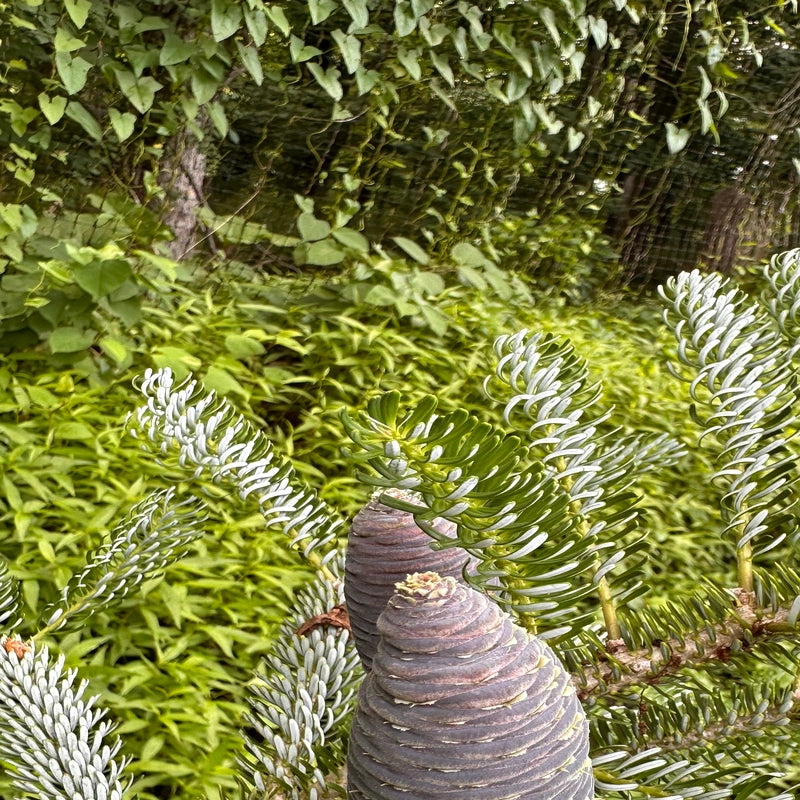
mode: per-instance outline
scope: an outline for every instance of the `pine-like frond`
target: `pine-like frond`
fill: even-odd
[[[296,606],[279,630],[271,651],[249,689],[249,711],[245,717],[246,728],[243,732],[247,756],[239,762],[244,777],[257,796],[277,783],[287,800],[318,800],[337,788],[330,783],[330,777],[344,763],[347,737],[347,722],[354,708],[356,692],[363,675],[357,654],[346,629],[321,622],[304,625],[344,603],[342,580],[320,577],[300,593]],[[341,574],[342,565],[333,561],[330,566],[335,575]],[[312,628],[306,633],[300,626]]]
[[[164,567],[179,560],[186,552],[188,545],[202,535],[202,522],[197,509],[202,507],[202,502],[193,496],[181,503],[175,503],[175,488],[157,492],[134,507],[128,518],[112,532],[109,542],[88,556],[85,568],[71,579],[63,589],[61,601],[46,610],[47,618],[37,637],[76,623],[97,610],[108,610],[119,602],[132,590],[144,581],[157,575]]]
[[[592,590],[589,581],[597,559],[592,537],[578,530],[568,495],[540,461],[531,459],[521,440],[460,410],[437,415],[437,398],[426,397],[410,412],[400,416],[398,393],[388,393],[370,400],[366,411],[353,418],[343,412],[342,421],[353,442],[363,451],[355,458],[368,464],[379,474],[359,476],[369,484],[418,490],[422,501],[417,504],[386,495],[381,498],[385,504],[412,512],[418,524],[444,547],[461,546],[478,561],[477,573],[465,576],[469,582],[492,595],[517,615],[533,615],[539,635],[546,638],[564,635],[583,626],[587,618],[576,611],[575,602]],[[457,524],[456,537],[441,537],[431,526],[436,516],[452,520]]]
[[[762,299],[769,313],[775,320],[786,344],[793,347],[800,339],[800,249],[793,249],[772,257],[762,271],[768,283],[762,294]]]
[[[636,497],[629,489],[637,477],[658,463],[663,467],[684,453],[679,444],[665,436],[620,436],[619,428],[602,433],[599,427],[609,419],[610,412],[597,412],[594,408],[603,394],[600,383],[588,384],[588,363],[577,355],[569,341],[560,341],[550,334],[522,332],[498,337],[494,344],[497,363],[495,374],[484,381],[484,388],[489,396],[504,406],[503,417],[506,423],[530,436],[530,451],[540,458],[570,498],[570,508],[581,534],[611,546],[609,555],[599,549],[592,578],[600,596],[609,635],[619,637],[614,609],[645,593],[646,588],[639,579],[646,545],[642,537],[631,537],[637,522]]]
[[[798,345],[786,347],[783,338],[769,317],[737,289],[728,288],[728,281],[717,275],[703,275],[697,270],[672,277],[659,291],[665,303],[664,319],[676,336],[678,364],[669,365],[676,376],[688,382],[693,404],[690,411],[700,425],[721,444],[720,465],[713,478],[726,487],[721,509],[725,533],[732,537],[738,550],[752,546],[757,538],[761,553],[780,544],[797,526],[787,511],[796,501],[793,489],[797,480],[793,456],[785,446],[791,429],[798,421],[793,407],[798,397],[797,379],[791,362]]]
[[[692,760],[677,753],[655,747],[632,752],[612,749],[594,755],[593,762],[597,793],[596,800],[644,800],[655,797],[661,800],[749,800],[754,792],[768,785],[775,776],[768,771],[763,764],[755,764],[749,769],[726,763],[710,764],[702,760]],[[792,800],[793,795],[784,792],[772,796],[769,800]]]
[[[291,546],[302,545],[304,555],[319,554],[322,565],[335,556],[336,537],[343,532],[344,520],[330,509],[311,489],[299,480],[291,464],[276,453],[271,443],[225,400],[206,390],[197,380],[188,379],[177,386],[169,368],[157,371],[147,370],[141,382],[140,389],[147,402],[130,416],[132,434],[148,438],[164,454],[175,452],[181,465],[193,467],[196,476],[206,472],[214,481],[227,484],[236,490],[241,498],[255,497],[268,524],[281,524],[286,534],[291,536]]]
[[[97,800],[121,800],[127,786],[120,778],[126,759],[117,757],[121,742],[110,734],[114,726],[105,719],[105,711],[96,708],[96,697],[84,699],[87,683],[83,681],[75,687],[76,670],[63,670],[63,655],[51,664],[48,649],[2,637],[0,641],[0,763],[6,768],[16,790],[23,796],[49,800],[74,800],[79,797]]]
[[[19,623],[20,603],[19,584],[11,575],[5,561],[0,558],[0,629],[7,631],[13,630]]]

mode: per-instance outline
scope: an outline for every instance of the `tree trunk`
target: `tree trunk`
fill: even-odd
[[[199,222],[196,211],[205,204],[204,189],[207,167],[205,154],[200,150],[199,142],[192,136],[185,133],[174,135],[167,143],[164,157],[161,162],[158,182],[165,192],[163,220],[173,233],[174,237],[168,248],[174,260],[180,260],[198,245],[197,230]]]

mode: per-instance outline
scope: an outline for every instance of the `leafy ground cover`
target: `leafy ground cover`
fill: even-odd
[[[659,321],[647,305],[611,304],[590,308],[538,304],[521,282],[475,265],[469,271],[450,265],[433,272],[405,259],[380,257],[339,275],[311,282],[305,277],[257,282],[228,271],[158,284],[142,298],[140,319],[125,331],[126,358],[117,361],[101,348],[76,352],[71,361],[38,348],[9,354],[0,372],[0,552],[22,583],[27,608],[41,619],[61,588],[129,508],[150,490],[174,483],[186,489],[186,475],[152,461],[125,431],[125,414],[140,402],[131,381],[147,367],[169,366],[181,377],[195,372],[210,387],[227,396],[293,460],[299,473],[333,505],[350,515],[364,502],[369,491],[354,478],[338,416],[341,407],[360,408],[377,389],[399,389],[409,401],[429,391],[440,395],[444,409],[459,405],[486,415],[481,389],[494,336],[527,326],[568,336],[605,386],[604,404],[616,406],[611,422],[630,430],[657,431],[693,441],[682,388],[663,367]],[[219,786],[232,786],[244,689],[297,589],[310,574],[276,530],[265,530],[257,511],[225,496],[217,487],[202,485],[213,509],[192,554],[110,614],[98,614],[79,632],[53,642],[91,683],[119,722],[140,798],[217,798]],[[648,567],[654,598],[665,583],[721,574],[725,565],[701,534],[712,515],[713,498],[698,493],[710,466],[696,453],[647,483],[644,505],[663,557]]]

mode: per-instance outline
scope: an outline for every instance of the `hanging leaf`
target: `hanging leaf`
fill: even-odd
[[[225,138],[229,130],[229,123],[223,105],[215,100],[207,104],[206,108],[210,119],[214,125],[221,138]]]
[[[308,0],[309,13],[313,24],[316,25],[328,18],[330,14],[339,6],[335,0]]]
[[[100,127],[95,118],[84,108],[82,104],[76,101],[70,101],[67,106],[65,113],[67,117],[78,123],[91,137],[98,141],[102,138],[102,132]]]
[[[263,71],[257,50],[251,45],[244,45],[237,40],[236,44],[242,63],[259,87],[262,84],[264,76]]]
[[[265,5],[265,11],[267,15],[284,36],[288,36],[291,30],[291,26],[282,7],[274,4]]]
[[[344,60],[347,71],[351,74],[355,73],[361,62],[361,44],[359,39],[355,36],[351,34],[346,34],[338,29],[332,32],[332,37],[337,44]]]
[[[369,23],[369,13],[366,0],[342,0],[342,4],[354,22],[350,29],[359,29],[366,28]]]
[[[165,41],[164,45],[159,52],[159,64],[162,66],[168,66],[186,62],[196,52],[197,48],[196,42],[186,41],[184,39],[172,32],[168,32],[165,36]]]
[[[393,237],[393,241],[412,258],[419,263],[425,265],[429,264],[429,257],[421,247],[414,242],[404,237]]]
[[[124,141],[132,135],[136,121],[136,117],[129,112],[120,113],[116,108],[109,108],[109,117],[112,128],[117,137],[120,142]]]
[[[686,145],[690,136],[690,132],[686,129],[679,128],[673,123],[669,122],[665,123],[667,144],[668,149],[671,154],[675,154],[681,151]]]
[[[80,91],[85,86],[88,72],[91,68],[91,64],[80,56],[72,57],[69,53],[61,52],[55,55],[56,70],[68,94],[74,94]]]
[[[64,0],[64,6],[68,14],[73,22],[80,31],[87,19],[92,6],[90,0]]]
[[[59,96],[51,98],[43,92],[38,95],[39,107],[50,125],[52,125],[59,121],[62,117],[66,108],[67,102],[66,98]]]
[[[144,114],[152,106],[156,93],[164,86],[150,76],[137,77],[129,70],[117,70],[116,75],[118,83],[123,94],[140,114]]]
[[[211,30],[215,41],[222,41],[228,38],[238,30],[241,22],[241,9],[237,3],[230,3],[225,0],[212,0],[211,17]]]
[[[309,63],[307,67],[317,82],[326,92],[330,96],[335,100],[340,100],[343,96],[343,89],[339,79],[341,72],[333,66],[324,71],[322,67],[315,63]]]

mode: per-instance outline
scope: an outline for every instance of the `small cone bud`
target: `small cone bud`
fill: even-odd
[[[377,620],[395,590],[395,585],[411,573],[433,570],[442,575],[459,579],[470,557],[459,547],[436,551],[431,548],[431,537],[416,525],[412,514],[390,508],[374,497],[354,519],[349,533],[345,571],[345,590],[346,604],[355,644],[365,670],[369,670],[378,643]],[[433,522],[438,531],[448,536],[455,535],[455,524],[441,519]]]

